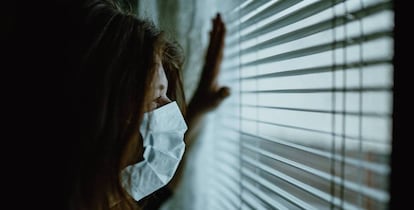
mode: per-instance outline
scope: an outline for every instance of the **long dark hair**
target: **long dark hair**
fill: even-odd
[[[139,208],[133,200],[125,193],[120,184],[120,172],[126,165],[139,160],[143,149],[138,129],[142,119],[146,99],[150,94],[151,81],[154,76],[157,56],[162,58],[162,63],[169,81],[168,96],[177,102],[185,114],[185,100],[183,91],[180,71],[184,61],[181,47],[156,27],[151,21],[138,18],[134,15],[122,10],[118,7],[101,1],[94,1],[86,5],[87,13],[86,23],[82,31],[85,31],[83,57],[75,80],[76,84],[73,95],[75,111],[79,117],[80,138],[77,147],[74,147],[73,155],[74,180],[72,198],[73,209],[108,209],[116,204],[119,209],[134,209]],[[138,142],[131,143],[132,139],[138,136]],[[136,154],[129,154],[132,149]]]

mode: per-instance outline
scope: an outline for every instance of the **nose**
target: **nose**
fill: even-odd
[[[158,101],[157,100],[158,106],[157,108],[161,107],[171,102],[172,102],[171,99],[170,100],[167,96],[164,96],[160,97]]]

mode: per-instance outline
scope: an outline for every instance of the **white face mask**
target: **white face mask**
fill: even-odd
[[[137,201],[154,192],[167,184],[172,178],[185,151],[184,134],[187,129],[186,123],[176,102],[172,102],[144,115],[140,130],[143,139],[144,153],[144,160],[138,163],[126,167],[121,173],[122,184],[125,190]]]

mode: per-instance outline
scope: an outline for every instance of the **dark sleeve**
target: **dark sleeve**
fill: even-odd
[[[141,205],[143,210],[157,210],[173,195],[173,191],[169,189],[169,188],[165,186],[166,187],[161,188],[155,192],[150,195],[146,197],[141,201],[140,202]]]

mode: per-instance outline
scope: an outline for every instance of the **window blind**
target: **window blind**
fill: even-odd
[[[232,95],[219,109],[214,118],[214,151],[215,168],[211,178],[214,184],[210,190],[210,203],[213,209],[318,209],[387,209],[390,196],[388,190],[389,186],[392,118],[393,78],[393,2],[384,0],[305,0],[288,0],[270,1],[254,0],[244,2],[224,15],[228,29],[220,83],[231,87]]]

